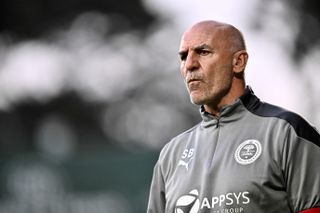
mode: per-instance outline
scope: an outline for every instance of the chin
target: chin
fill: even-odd
[[[204,105],[206,101],[201,98],[197,97],[190,96],[190,100],[193,104],[198,105]]]

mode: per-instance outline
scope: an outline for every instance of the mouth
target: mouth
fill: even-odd
[[[199,78],[189,78],[188,80],[187,78],[187,83],[190,83],[196,81],[201,81],[201,79]]]
[[[187,81],[187,85],[188,84],[195,82],[201,82],[203,80],[199,79],[191,79]]]
[[[187,83],[188,91],[191,92],[195,91],[200,89],[202,81],[201,79],[191,79],[187,81]]]

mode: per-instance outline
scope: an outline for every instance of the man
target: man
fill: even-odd
[[[275,106],[260,101],[249,87],[245,86],[244,72],[248,58],[243,37],[237,29],[230,25],[213,21],[203,21],[195,25],[183,34],[179,52],[181,59],[181,72],[193,103],[201,106],[202,122],[189,130],[172,139],[162,150],[155,168],[149,197],[148,213],[200,213],[204,212],[219,213],[234,213],[238,212],[251,213],[320,213],[320,135],[311,125],[298,115]]]

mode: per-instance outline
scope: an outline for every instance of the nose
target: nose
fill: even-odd
[[[192,52],[190,52],[187,57],[185,63],[185,67],[186,71],[193,71],[199,68],[199,63],[198,59],[197,54],[196,54]]]

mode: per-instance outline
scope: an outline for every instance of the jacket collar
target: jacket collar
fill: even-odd
[[[243,107],[243,100],[248,101],[254,97],[255,97],[253,92],[250,86],[247,86],[245,90],[243,95],[240,97],[233,103],[229,105],[224,106],[220,111],[220,115],[221,116],[217,117],[205,111],[203,104],[200,108],[200,112],[202,119],[201,125],[206,128],[215,125],[217,126],[227,124],[225,123],[233,122],[239,119],[243,116],[243,112],[245,111],[245,107]]]

